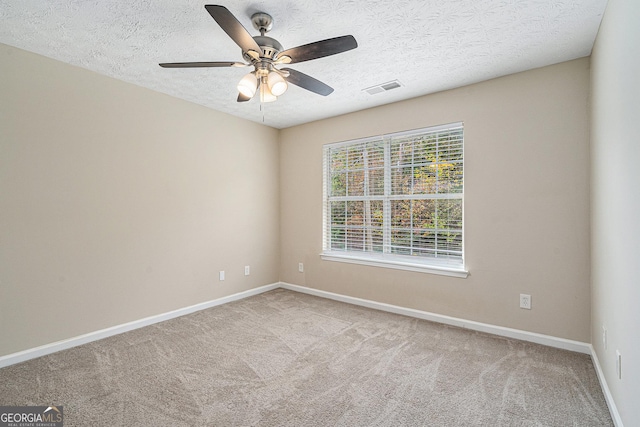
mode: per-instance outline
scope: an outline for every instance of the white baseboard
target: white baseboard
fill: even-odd
[[[591,354],[591,344],[551,336],[478,322],[397,306],[348,296],[292,284],[281,282],[280,287],[290,290],[339,301],[398,314],[478,331],[540,344],[586,354]]]
[[[587,354],[593,354],[591,344],[561,338],[467,320],[363,299],[282,282],[280,282],[252,289],[221,298],[123,324],[19,352],[0,357],[0,368],[97,340],[188,314],[276,289],[280,287],[286,289],[352,304],[422,319],[497,335],[536,343]]]
[[[616,405],[605,378],[604,373],[599,362],[596,352],[592,345],[590,345],[591,352],[591,356],[596,372],[599,381],[607,404],[614,423],[615,427],[623,427],[622,421]]]
[[[279,283],[274,283],[213,300],[138,320],[78,336],[0,357],[0,368],[8,366],[42,356],[98,340],[160,322],[189,314],[195,312],[266,292],[280,287]]]

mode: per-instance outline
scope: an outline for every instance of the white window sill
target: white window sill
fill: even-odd
[[[380,257],[373,256],[360,256],[339,252],[324,252],[320,254],[322,260],[350,263],[377,267],[403,270],[447,276],[462,278],[468,277],[469,273],[463,266],[458,267],[454,266],[419,263],[409,261],[397,260],[392,260]]]

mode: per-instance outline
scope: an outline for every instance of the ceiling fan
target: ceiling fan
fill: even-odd
[[[262,12],[253,14],[251,18],[254,28],[260,32],[260,36],[253,37],[249,33],[228,9],[219,5],[205,5],[206,10],[220,26],[242,50],[242,56],[246,62],[198,62],[160,63],[160,67],[169,68],[217,67],[244,67],[253,66],[254,70],[242,78],[237,86],[239,93],[237,102],[247,102],[259,91],[261,103],[274,101],[287,90],[289,83],[323,96],[326,96],[333,92],[333,88],[310,76],[290,68],[277,68],[277,66],[307,61],[344,52],[357,47],[357,42],[352,35],[337,37],[315,42],[284,50],[278,41],[264,34],[272,29],[273,21],[271,16]]]

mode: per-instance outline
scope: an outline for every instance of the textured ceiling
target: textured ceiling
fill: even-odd
[[[606,0],[294,0],[205,2],[189,0],[0,0],[0,42],[30,51],[260,123],[282,128],[418,96],[589,55],[606,5]],[[359,44],[357,50],[289,66],[331,85],[336,92],[323,97],[293,86],[275,102],[262,105],[256,100],[237,104],[237,84],[249,68],[165,69],[159,67],[158,62],[211,61],[241,61],[241,51],[204,9],[204,4],[215,4],[226,6],[254,36],[259,34],[251,26],[250,15],[261,10],[274,17],[273,30],[267,34],[280,41],[285,49],[327,38],[352,34]],[[397,79],[404,87],[373,95],[366,93],[363,89]]]

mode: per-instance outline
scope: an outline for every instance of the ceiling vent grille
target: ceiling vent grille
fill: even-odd
[[[362,90],[372,95],[399,88],[404,86],[397,80],[387,82],[364,89]]]

